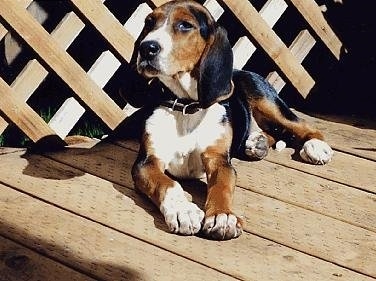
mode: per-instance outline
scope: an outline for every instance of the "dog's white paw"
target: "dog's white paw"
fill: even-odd
[[[317,139],[312,139],[305,142],[302,149],[301,148],[300,155],[303,160],[309,163],[321,165],[328,163],[331,159],[333,155],[333,151],[329,145],[325,142],[321,140]]]
[[[180,186],[176,186],[168,189],[164,199],[160,206],[160,210],[164,216],[166,224],[171,232],[176,233],[183,235],[193,235],[200,231],[202,222],[204,217],[204,212],[195,204],[187,200],[181,187]]]
[[[268,141],[267,137],[261,132],[257,132],[250,134],[250,135],[246,141],[245,146],[245,154],[252,159],[263,159],[268,153],[269,148]]]
[[[238,237],[242,232],[242,224],[236,216],[232,214],[223,214],[225,213],[207,217],[206,216],[203,227],[203,231],[204,235],[212,239],[219,240],[226,240]]]

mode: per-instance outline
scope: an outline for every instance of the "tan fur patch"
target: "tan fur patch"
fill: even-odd
[[[231,144],[232,134],[231,128],[227,125],[227,131],[225,137],[217,141],[215,145],[208,147],[202,155],[202,158],[208,180],[208,192],[205,206],[206,212],[206,216],[216,215],[221,213],[228,214],[232,213],[232,206],[233,196],[236,180],[236,173],[230,162],[228,150]]]
[[[146,194],[158,207],[164,198],[166,193],[166,190],[174,186],[174,182],[171,178],[164,174],[165,168],[160,160],[151,153],[151,147],[150,143],[148,139],[148,134],[143,137],[142,145],[143,144],[148,156],[144,161],[142,168],[135,167],[132,171],[132,176],[136,186],[143,190],[139,190]]]
[[[249,102],[253,112],[253,115],[261,129],[265,130],[266,126],[266,123],[274,123],[284,127],[287,131],[296,136],[296,137],[301,144],[308,140],[314,138],[321,140],[324,140],[323,136],[320,131],[311,127],[310,125],[303,120],[295,121],[291,121],[285,118],[281,113],[279,109],[276,104],[270,101],[265,98],[261,99],[255,99],[249,100]],[[269,140],[274,141],[273,136]],[[266,130],[267,134],[269,132]]]

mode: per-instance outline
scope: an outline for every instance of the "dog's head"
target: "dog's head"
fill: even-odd
[[[217,24],[207,9],[197,2],[186,0],[175,0],[167,3],[157,8],[145,18],[145,26],[136,44],[138,49],[137,60],[137,69],[139,73],[149,78],[156,77],[163,81],[167,79],[179,79],[187,75],[197,83],[197,99],[202,107],[206,108],[214,103],[228,98],[232,91],[232,68],[233,58],[231,46],[228,40],[226,31]]]

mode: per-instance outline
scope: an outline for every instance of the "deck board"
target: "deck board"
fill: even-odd
[[[238,172],[237,185],[248,190],[304,208],[371,230],[376,231],[376,213],[371,211],[376,200],[376,195],[368,192],[364,192],[336,182],[312,175],[307,174],[301,171],[266,161],[259,161],[251,163],[234,159],[233,163]],[[56,160],[94,174],[113,182],[132,188],[133,183],[129,175],[123,173],[129,171],[136,157],[137,144],[128,141],[118,143],[121,147],[110,144],[101,144],[91,150],[79,150],[68,153],[51,154],[50,157]],[[119,163],[123,163],[123,170],[118,170],[114,168]],[[123,148],[133,149],[125,154]],[[312,166],[324,170],[326,166]],[[375,180],[376,176],[372,175],[371,179]],[[91,157],[93,151],[96,157]]]
[[[30,281],[47,280],[64,281],[68,280],[73,281],[92,281],[96,280],[89,277],[46,257],[10,240],[0,236],[0,280],[15,281]]]
[[[328,179],[309,174],[304,170],[304,166],[312,167],[301,162],[300,169],[291,169],[292,165],[288,164],[292,150],[286,150],[284,156],[278,156],[285,160],[280,164],[273,163],[273,156],[278,154],[272,150],[266,161],[258,161],[250,163],[242,161],[233,158],[232,163],[238,172],[237,185],[245,189],[309,210],[376,232],[376,212],[375,208],[376,196],[373,192],[368,192]],[[124,141],[117,141],[116,144],[134,151],[138,151],[138,144],[134,142]],[[370,160],[368,168],[372,171],[376,168],[375,163]],[[376,180],[375,174],[371,174],[367,181]],[[313,166],[320,170],[324,170],[329,166]]]
[[[281,152],[273,151],[272,149],[266,159],[268,161],[278,164],[310,174],[356,188],[374,193],[376,193],[375,174],[376,171],[375,162],[370,160],[361,158],[341,152],[335,150],[333,161],[325,165],[321,166],[313,165],[301,162],[293,159],[293,149],[286,149]]]
[[[169,234],[159,213],[149,202],[128,188],[94,176],[70,167],[36,155],[31,155],[19,157],[14,153],[8,157],[14,166],[10,169],[24,171],[20,174],[10,173],[6,169],[10,162],[2,162],[1,171],[8,175],[2,177],[7,183],[44,200],[78,214],[127,234],[163,248],[190,259],[228,273],[243,280],[250,278],[261,278],[267,280],[298,280],[303,276],[310,280],[336,280],[334,273],[351,278],[364,278],[357,275],[350,277],[354,273],[332,264],[299,252],[266,239],[247,233],[243,234],[240,239],[224,242],[209,241],[194,237],[183,237]],[[84,150],[72,150],[77,155],[83,155]],[[314,263],[316,268],[320,268],[320,272],[315,272],[311,267]],[[113,167],[108,161],[102,168],[109,167]],[[267,268],[269,264],[273,264],[273,271]],[[84,167],[88,167],[82,159],[80,161]],[[300,268],[294,274],[292,268]],[[252,248],[252,256],[248,253]],[[73,153],[70,158],[75,158]],[[253,264],[254,268],[248,265]],[[236,261],[236,265],[232,262]]]
[[[158,210],[143,196],[135,192],[130,175],[130,169],[136,156],[137,144],[131,141],[110,143],[103,142],[88,143],[60,152],[36,155],[17,149],[0,149],[0,201],[6,204],[0,204],[0,233],[50,261],[64,264],[70,270],[103,280],[324,280],[376,280],[376,224],[375,163],[372,159],[372,150],[368,149],[366,157],[361,153],[337,151],[332,162],[325,166],[308,165],[291,158],[291,150],[287,149],[280,153],[271,151],[266,161],[246,162],[234,159],[233,163],[238,173],[234,204],[236,210],[246,221],[245,231],[240,238],[224,242],[212,241],[197,237],[187,237],[170,234]],[[375,142],[365,136],[374,136],[374,129],[363,130],[348,125],[312,118],[313,123],[328,124],[329,138],[344,146],[349,135],[359,130],[365,137],[349,141],[348,146],[370,147]],[[204,182],[191,181],[183,183],[189,197],[201,207],[204,201]],[[342,134],[332,133],[340,127]]]
[[[327,141],[336,149],[353,155],[376,161],[376,121],[363,120],[347,117],[335,117],[322,115],[318,117],[315,117],[295,111],[298,116],[305,119],[323,132]]]
[[[235,206],[248,206],[238,213],[243,215],[247,224],[245,228],[249,232],[283,244],[303,252],[308,252],[325,260],[336,261],[343,266],[351,268],[376,277],[376,272],[372,265],[376,263],[376,234],[370,231],[334,220],[328,217],[305,210],[243,189],[238,189],[235,198]],[[129,172],[136,155],[131,156],[129,152],[125,163],[121,158],[125,158],[121,148],[108,144],[100,144],[94,150],[98,162],[92,161],[93,156],[90,151],[64,154],[60,153],[53,156],[55,159],[90,173],[94,173],[113,182],[117,179],[122,179],[118,184],[132,188],[132,181],[129,174],[114,174],[115,166],[121,162],[124,170]],[[376,221],[375,215],[366,208],[360,216],[371,218],[371,224]],[[362,201],[374,203],[376,197],[359,192],[363,195]],[[239,181],[243,181],[243,186],[248,186],[248,182],[244,183],[246,174],[239,176]],[[318,238],[323,241],[331,241],[327,245],[311,240]],[[358,266],[358,257],[363,257],[367,262]],[[306,221],[312,222],[302,230],[299,226]],[[354,241],[354,237],[360,240],[370,241],[366,243],[358,243]],[[98,163],[108,163],[103,167],[98,170]],[[289,170],[285,169],[284,177],[289,177]],[[369,249],[369,256],[364,252],[363,247]],[[344,203],[348,202],[348,198],[344,198]],[[202,199],[198,204],[203,205]],[[345,253],[351,253],[351,257]],[[353,211],[349,208],[348,212]]]
[[[175,280],[173,275],[165,275],[164,272],[174,272],[179,279],[186,277],[192,280],[234,280],[234,278],[209,269],[204,266],[166,251],[124,234],[51,205],[38,200],[26,194],[18,192],[5,186],[1,186],[0,195],[3,200],[7,200],[8,204],[0,207],[1,221],[0,232],[11,236],[32,248],[42,250],[47,255],[64,262],[99,279],[112,280],[151,280],[159,276],[165,280]]]

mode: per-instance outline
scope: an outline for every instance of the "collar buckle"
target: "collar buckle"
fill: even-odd
[[[167,107],[172,111],[177,111],[182,112],[183,115],[193,114],[197,112],[202,110],[202,107],[201,107],[199,102],[186,99],[181,99],[177,98],[174,100],[167,100],[161,103],[162,106],[166,106]]]
[[[193,102],[183,106],[182,113],[183,115],[192,114],[202,110],[202,109],[199,104],[199,102],[195,102],[197,101]],[[194,107],[192,108],[193,112],[191,113],[187,113],[187,109],[191,108],[189,107]]]

